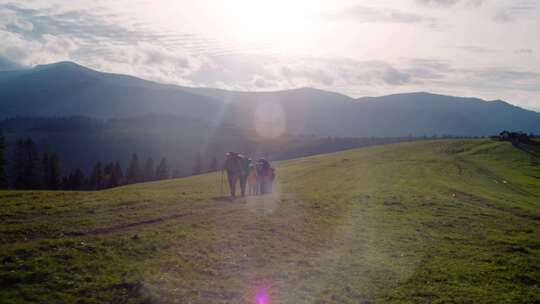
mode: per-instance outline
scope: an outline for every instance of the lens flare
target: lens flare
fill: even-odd
[[[278,137],[284,133],[286,128],[285,115],[282,107],[279,103],[275,102],[263,102],[257,106],[255,113],[254,118],[255,129],[259,135],[265,138],[274,138]]]
[[[257,304],[268,304],[268,297],[266,292],[267,291],[263,289],[259,291],[256,297]]]

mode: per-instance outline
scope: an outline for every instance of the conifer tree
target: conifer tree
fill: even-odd
[[[168,179],[169,177],[169,171],[167,162],[166,158],[162,158],[157,168],[156,173],[156,179],[159,180]]]
[[[69,176],[63,176],[61,179],[61,189],[64,190],[70,190],[69,180]]]
[[[110,163],[106,165],[105,165],[103,169],[103,179],[102,184],[103,182],[103,188],[109,188],[113,187],[111,185],[112,176],[114,172],[114,163]]]
[[[153,159],[150,157],[148,158],[147,159],[145,164],[144,175],[144,181],[151,181],[156,179],[156,177]]]
[[[43,155],[42,160],[42,165],[41,169],[42,177],[42,185],[44,189],[48,189],[49,184],[50,172],[50,168],[49,170],[50,163],[49,154],[45,152]]]
[[[140,181],[141,181],[141,171],[138,158],[136,153],[135,152],[132,156],[128,169],[126,171],[126,182],[127,184],[136,183]]]
[[[26,146],[27,160],[26,169],[26,173],[28,184],[28,189],[39,189],[42,184],[42,175],[40,165],[38,152],[36,147],[34,143],[31,139],[27,139],[25,146]]]
[[[113,175],[113,177],[111,181],[111,187],[115,187],[121,185],[123,182],[124,176],[120,163],[117,161],[114,166]]]
[[[197,157],[194,162],[194,165],[192,171],[192,175],[196,175],[202,173],[202,158],[200,154],[200,152],[197,156]]]
[[[52,190],[56,190],[60,189],[61,185],[60,174],[60,163],[59,158],[56,154],[52,154],[49,159],[48,176],[48,184],[47,188]]]
[[[7,172],[6,168],[5,151],[5,140],[3,135],[0,131],[0,189],[4,189],[8,188]]]
[[[218,171],[218,161],[216,157],[215,156],[212,160],[212,161],[208,170],[208,172],[211,172]]]
[[[12,168],[13,180],[13,187],[16,189],[25,189],[25,149],[24,140],[20,139],[16,143],[11,164]]]
[[[181,176],[181,170],[179,168],[175,168],[172,173],[171,178],[180,178]]]
[[[98,162],[94,167],[90,176],[89,181],[88,187],[92,190],[96,190],[101,189],[101,188],[103,184],[103,171],[101,162]]]
[[[30,139],[25,140],[19,140],[16,145],[13,158],[13,169],[15,180],[14,185],[16,189],[39,189],[42,184],[43,176],[40,167],[39,157],[34,142]]]
[[[70,189],[73,190],[82,190],[86,188],[86,184],[87,184],[86,178],[83,172],[80,168],[76,168],[70,175],[69,180]]]

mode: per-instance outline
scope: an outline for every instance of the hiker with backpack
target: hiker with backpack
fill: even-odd
[[[229,152],[226,154],[226,158],[223,169],[226,170],[229,187],[231,197],[236,197],[236,185],[239,180],[240,185],[241,195],[245,196],[247,178],[249,171],[250,163],[250,159],[243,155],[235,152]]]
[[[248,190],[250,195],[258,195],[259,193],[259,185],[257,181],[257,172],[256,165],[252,163],[251,162],[247,179],[248,186]]]
[[[271,193],[272,191],[273,182],[275,178],[275,173],[269,162],[265,159],[262,158],[258,160],[257,169],[257,173],[258,181],[260,189],[260,193],[263,194]]]
[[[275,179],[275,171],[273,167],[270,167],[269,175],[268,186],[268,193],[272,193],[273,191],[273,183]]]
[[[237,152],[227,152],[223,169],[227,174],[227,178],[231,197],[236,197],[236,185],[239,181],[240,185],[241,196],[245,196],[247,185],[248,194],[255,195],[272,193],[273,183],[275,176],[275,172],[268,161],[263,158],[254,163],[251,159]]]

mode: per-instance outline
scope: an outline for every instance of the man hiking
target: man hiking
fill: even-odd
[[[230,193],[231,197],[236,197],[236,185],[239,180],[240,184],[241,195],[245,197],[246,183],[249,170],[250,160],[243,155],[235,152],[229,152],[226,154],[226,158],[223,169],[227,172],[227,177],[229,185]]]

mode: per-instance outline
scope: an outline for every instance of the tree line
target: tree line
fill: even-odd
[[[162,180],[190,175],[195,175],[219,170],[219,162],[217,157],[211,158],[210,162],[205,167],[202,155],[198,154],[194,160],[191,171],[184,174],[178,169],[170,170],[168,160],[163,156],[157,165],[152,158],[148,157],[144,162],[140,161],[137,153],[133,153],[125,170],[122,167],[119,161],[105,163],[98,161],[89,172],[85,173],[83,169],[77,168],[72,169],[63,174],[60,157],[55,153],[39,153],[36,143],[30,138],[16,140],[13,155],[9,163],[9,171],[5,154],[6,150],[5,138],[0,132],[0,189],[7,189],[28,190],[32,189],[53,190],[100,190],[129,184]]]
[[[56,190],[97,190],[115,187],[122,185],[175,178],[180,176],[179,170],[174,170],[171,174],[167,160],[164,156],[156,166],[152,158],[147,158],[143,165],[140,161],[137,154],[133,152],[128,166],[124,171],[119,161],[104,163],[98,161],[87,175],[81,168],[76,168],[63,175],[59,156],[54,153],[50,154],[46,152],[40,155],[36,145],[32,139],[20,139],[16,141],[12,158],[9,164],[11,170],[8,177],[7,170],[8,164],[5,154],[6,149],[4,137],[0,133],[0,189],[16,189],[20,190],[33,189]]]
[[[22,117],[0,120],[0,129],[5,132],[10,164],[12,152],[17,139],[30,137],[44,151],[53,151],[60,157],[63,173],[70,172],[77,168],[90,175],[97,162],[105,160],[120,160],[124,170],[128,167],[131,153],[138,152],[141,170],[145,168],[146,155],[154,157],[155,165],[159,164],[161,156],[166,156],[171,170],[170,175],[174,175],[175,168],[181,171],[177,176],[187,176],[215,170],[224,159],[224,155],[230,151],[241,152],[256,158],[264,157],[270,160],[281,160],[380,144],[422,139],[410,136],[381,138],[371,137],[365,138],[323,137],[307,134],[283,134],[276,138],[266,138],[258,136],[253,130],[247,130],[225,124],[216,126],[200,120],[183,117],[160,115],[150,115],[138,117],[105,120],[87,117],[58,117],[54,118]],[[10,165],[7,174],[12,177]],[[102,163],[102,170],[108,164]]]
[[[127,184],[194,175],[218,170],[226,152],[231,151],[238,151],[257,158],[263,157],[269,160],[281,160],[362,147],[415,140],[457,138],[450,136],[425,136],[346,138],[348,137],[318,137],[314,135],[296,135],[284,134],[277,138],[265,139],[233,127],[210,128],[201,122],[183,118],[162,116],[150,116],[130,119],[103,121],[85,117],[58,118],[16,118],[0,121],[0,128],[7,132],[0,142],[0,188],[31,189],[53,189],[87,190],[103,189]],[[161,155],[168,159],[139,159],[133,151],[156,157]],[[38,153],[36,146],[49,148],[44,150],[56,153]],[[101,162],[107,158],[121,160],[112,162]],[[34,140],[21,139],[30,137]],[[208,139],[205,143],[201,138]]]
[[[196,154],[191,161],[191,169],[189,159],[183,160],[183,173],[177,168],[171,171],[167,159],[163,158],[156,164],[152,158],[141,161],[136,153],[132,154],[125,171],[119,161],[105,163],[96,160],[95,153],[87,154],[77,152],[79,165],[73,164],[62,167],[60,157],[70,157],[70,151],[65,150],[58,154],[52,154],[44,153],[40,155],[34,141],[30,139],[19,139],[14,143],[13,156],[8,165],[5,157],[6,146],[5,139],[0,133],[0,188],[25,189],[80,190],[99,190],[129,184],[175,178],[220,170],[219,155],[224,155],[223,148],[216,143],[207,150],[213,153]],[[365,138],[348,138],[334,137],[318,138],[314,136],[289,136],[269,142],[238,142],[235,148],[239,151],[255,156],[259,155],[272,160],[286,159],[368,146],[416,140],[454,138],[450,136],[436,137],[425,137]],[[81,167],[80,162],[88,162],[88,157],[91,161],[89,166]],[[48,142],[48,146],[56,144],[64,141]]]
[[[4,189],[8,187],[8,184],[6,170],[6,163],[4,155],[5,153],[5,139],[2,133],[0,133],[0,189]]]

